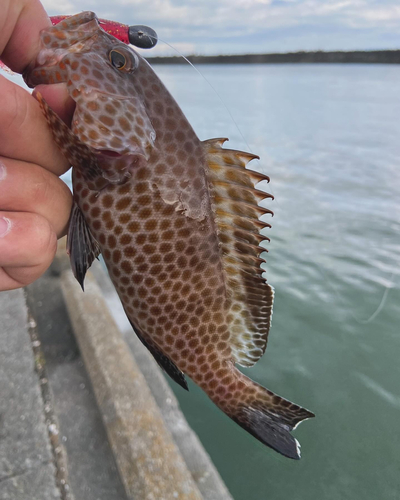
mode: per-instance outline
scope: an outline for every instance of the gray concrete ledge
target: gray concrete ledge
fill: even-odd
[[[26,288],[26,297],[30,315],[30,330],[37,371],[39,375],[47,427],[51,438],[57,472],[57,482],[64,496],[63,500],[128,500],[118,471],[92,387],[76,342],[61,287],[59,266],[56,260],[47,272],[38,280]]]
[[[143,346],[134,333],[113,285],[102,264],[96,261],[90,269],[94,275],[108,306],[110,312],[113,316],[143,375],[157,404],[161,411],[165,424],[169,430],[196,484],[205,500],[232,500],[230,493],[196,434],[188,424],[180,408],[177,400],[164,375],[147,349]]]
[[[44,464],[37,468],[30,468],[19,474],[8,478],[0,482],[0,496],[1,500],[60,500],[60,492],[56,489],[54,474],[54,467],[52,463]]]
[[[0,293],[0,307],[2,312],[0,318],[0,500],[60,500],[61,494],[56,485],[56,471],[47,430],[38,375],[35,371],[33,351],[28,326],[28,313],[23,290]]]
[[[233,500],[197,437],[186,421],[173,393],[153,358],[137,339],[126,318],[114,288],[102,265],[97,261],[88,275],[84,294],[73,278],[64,246],[60,244],[60,251],[49,271],[26,290],[0,293],[0,303],[3,313],[0,319],[0,500],[167,500],[171,499],[204,500]]]
[[[144,500],[166,500],[173,499],[200,500],[202,497],[164,423],[159,409],[141,373],[108,310],[94,277],[89,272],[85,281],[85,293],[81,293],[80,288],[71,273],[67,271],[62,273],[61,280],[65,298],[81,353],[91,380],[121,476],[129,498]]]
[[[161,443],[167,450],[173,443],[174,453],[181,464],[182,457],[185,466],[182,480],[189,480],[197,486],[196,492],[205,500],[233,500],[229,492],[197,436],[187,423],[176,398],[155,361],[146,348],[140,343],[127,319],[113,285],[103,265],[99,261],[94,262],[88,274],[88,280],[83,293],[73,277],[65,250],[61,243],[55,262],[60,274],[72,323],[79,326],[81,334],[74,328],[96,396],[99,402],[97,383],[102,377],[95,378],[91,375],[99,370],[112,375],[113,379],[109,379],[108,402],[112,407],[118,405],[121,394],[114,389],[119,386],[124,387],[127,407],[125,429],[134,426],[132,437],[134,447],[139,445],[140,441],[135,442],[135,433],[140,433],[140,420],[134,415],[143,413],[154,416],[154,423],[162,416],[162,426],[166,441]],[[110,439],[116,460],[123,453],[124,448],[119,449],[117,440]],[[92,370],[84,352],[89,353],[90,358],[97,365],[97,369]],[[100,403],[100,408],[110,437],[108,421]],[[163,491],[160,496],[154,497],[160,500],[171,498]],[[146,444],[149,436],[143,435],[143,446],[151,445],[151,440]],[[84,349],[81,339],[90,342],[89,349]],[[168,473],[168,481],[176,484],[175,477]],[[103,356],[107,345],[112,357]],[[172,457],[165,456],[165,466]],[[175,491],[173,498],[180,498],[179,493]],[[127,363],[123,370],[121,363],[122,359]],[[125,484],[129,481],[123,478],[123,473],[120,466],[121,475]],[[137,493],[136,499],[146,498]],[[192,498],[185,493],[182,498]],[[161,458],[159,448],[156,455]],[[96,278],[96,283],[92,280],[92,275]],[[128,366],[133,370],[129,374]],[[92,328],[91,334],[86,330]]]

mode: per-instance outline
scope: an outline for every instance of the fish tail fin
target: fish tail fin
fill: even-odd
[[[302,421],[315,416],[313,413],[275,394],[252,380],[233,367],[235,378],[235,389],[232,395],[234,399],[226,398],[220,390],[218,400],[214,399],[218,406],[234,421],[264,444],[285,456],[294,459],[300,459],[300,445],[290,432]],[[231,387],[225,389],[230,391]]]

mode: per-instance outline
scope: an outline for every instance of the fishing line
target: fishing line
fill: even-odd
[[[386,286],[380,303],[375,311],[368,319],[364,320],[359,320],[359,322],[363,324],[367,324],[373,321],[379,314],[382,310],[387,300],[388,295],[391,288],[394,288],[392,287]],[[398,273],[394,272],[393,272],[390,278],[390,281],[393,282],[393,278]]]
[[[212,84],[198,68],[186,57],[177,49],[170,44],[164,40],[160,38],[157,40],[161,41],[173,50],[189,64],[206,82],[213,91],[218,98],[221,103],[230,117],[236,128],[239,134],[244,142],[250,153],[252,153],[251,149],[240,128],[239,127],[230,110],[218,92]]]
[[[331,279],[325,271],[322,265],[316,263],[318,268],[323,276],[325,280],[333,291],[337,298],[338,302],[345,306],[344,310],[348,312],[358,324],[365,325],[373,322],[383,309],[387,301],[390,290],[397,287],[397,280],[394,279],[400,272],[399,270],[394,270],[391,274],[389,280],[390,284],[383,286],[384,290],[380,301],[378,305],[372,314],[366,319],[360,319],[357,315],[353,313],[353,310],[348,307],[346,302],[343,296],[339,292],[336,287],[333,283]],[[339,241],[338,230],[338,226],[333,225],[335,239]],[[332,267],[326,270],[328,271],[332,271]]]
[[[358,324],[365,325],[370,323],[375,320],[380,313],[383,309],[387,301],[390,290],[396,287],[396,283],[394,282],[394,278],[399,272],[393,271],[390,277],[391,284],[384,287],[384,291],[381,300],[379,304],[371,316],[366,319],[361,319],[357,317],[349,307],[345,307],[345,309],[353,318]],[[339,302],[345,305],[346,304],[344,298],[338,291],[327,274],[325,272],[322,266],[317,264],[319,269],[324,276],[326,281],[335,294]]]

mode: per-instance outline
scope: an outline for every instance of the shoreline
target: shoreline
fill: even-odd
[[[186,58],[193,64],[271,64],[298,63],[330,63],[353,64],[357,63],[370,64],[400,64],[400,50],[373,50],[369,51],[312,51],[308,52],[304,51],[285,53],[276,53],[254,54],[205,56],[203,55],[190,55]],[[147,60],[152,64],[184,64],[187,62],[180,56],[158,56],[156,57],[148,57]]]

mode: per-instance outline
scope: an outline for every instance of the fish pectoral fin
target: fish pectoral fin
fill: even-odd
[[[95,191],[99,191],[111,183],[104,175],[104,172],[100,165],[96,156],[71,130],[49,106],[38,91],[36,97],[43,112],[53,136],[55,142],[63,155],[67,160],[71,166],[75,168],[81,173],[90,189]]]
[[[83,214],[77,204],[74,203],[71,214],[67,238],[67,251],[70,257],[71,268],[75,277],[84,291],[84,279],[87,271],[91,265],[94,259],[98,257],[101,252],[98,244],[91,233]]]
[[[188,391],[188,386],[184,375],[174,363],[171,359],[160,350],[152,343],[148,342],[140,331],[132,322],[128,316],[129,321],[137,336],[142,343],[150,352],[160,367],[178,384],[184,389]]]

